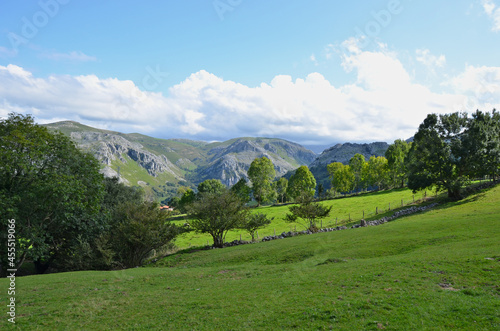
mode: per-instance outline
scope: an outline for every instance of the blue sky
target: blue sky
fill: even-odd
[[[139,132],[157,137],[220,140],[241,136],[259,136],[278,137],[306,144],[328,144],[340,142],[391,141],[412,136],[427,113],[471,112],[478,108],[487,111],[497,108],[500,100],[500,0],[438,1],[394,0],[350,1],[316,0],[223,0],[155,1],[49,0],[31,1],[5,0],[0,3],[0,117],[12,112],[33,114],[40,124],[68,119],[103,128],[126,132]]]

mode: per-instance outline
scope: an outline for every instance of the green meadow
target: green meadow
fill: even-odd
[[[211,330],[273,330],[277,329],[322,330],[338,329],[351,330],[500,330],[500,185],[458,202],[443,203],[433,210],[399,219],[380,226],[301,236],[268,242],[213,250],[185,250],[167,257],[148,267],[106,272],[91,271],[20,277],[16,279],[16,325],[9,324],[4,312],[0,329],[41,330],[113,330],[118,329]],[[381,199],[402,191],[336,200],[331,203],[350,203],[354,206],[373,206],[369,199]],[[6,310],[8,281],[0,278],[1,297],[0,304]]]
[[[410,205],[422,203],[431,195],[430,191],[426,192],[419,192],[414,194],[411,190],[406,188],[356,195],[348,197],[322,201],[322,204],[333,207],[330,215],[326,218],[318,221],[318,226],[322,226],[323,228],[340,226],[358,222],[363,218],[367,220],[377,219],[390,214],[395,210],[406,208]],[[262,229],[258,230],[259,238],[284,232],[293,231],[302,231],[307,229],[299,223],[286,223],[284,220],[285,215],[289,212],[289,206],[285,205],[277,205],[275,206],[266,206],[253,209],[252,213],[262,213],[273,219],[272,223]],[[182,249],[194,246],[202,246],[207,245],[207,241],[211,245],[213,241],[210,235],[192,232],[181,235],[177,238],[175,243],[178,248]],[[248,233],[243,230],[229,231],[226,237],[227,242],[240,239],[250,241],[251,237]],[[190,220],[175,221],[180,224]]]

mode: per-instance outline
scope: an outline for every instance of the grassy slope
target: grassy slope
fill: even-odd
[[[451,203],[426,213],[405,218],[380,226],[298,237],[259,244],[173,255],[163,260],[154,267],[108,272],[82,272],[17,278],[17,325],[23,329],[146,329],[150,328],[211,330],[216,329],[363,329],[412,330],[433,329],[493,330],[500,328],[500,289],[498,281],[500,273],[500,186],[461,203]],[[7,282],[2,278],[0,288],[7,288]],[[5,306],[5,290],[0,305]],[[0,328],[7,323],[3,317]]]
[[[343,225],[349,222],[349,214],[352,221],[360,221],[363,217],[363,211],[365,211],[365,219],[369,220],[383,217],[383,213],[388,211],[390,203],[392,211],[396,207],[401,207],[401,200],[403,200],[403,204],[413,203],[413,195],[416,201],[423,197],[423,193],[418,193],[414,195],[409,189],[398,189],[396,190],[387,191],[365,195],[361,195],[347,198],[324,201],[323,204],[333,207],[331,214],[322,221],[323,227],[333,227]],[[262,213],[274,218],[273,223],[258,231],[260,237],[286,232],[296,229],[299,231],[306,229],[299,224],[293,224],[287,223],[283,220],[285,215],[289,210],[289,206],[275,206],[258,208],[253,210],[254,213]],[[180,248],[186,248],[192,246],[199,246],[206,245],[207,241],[212,245],[212,239],[210,235],[206,234],[193,233],[182,234],[176,241],[176,245]],[[243,240],[250,240],[251,238],[249,234],[241,230],[236,230],[228,233],[225,241],[232,241],[240,238],[240,233]],[[376,216],[376,208],[378,207],[379,214]]]

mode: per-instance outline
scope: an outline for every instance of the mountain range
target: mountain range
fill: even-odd
[[[325,165],[336,161],[346,163],[355,153],[361,153],[368,159],[371,155],[379,156],[384,155],[388,143],[356,144],[338,144],[325,150],[319,155],[297,143],[275,138],[255,138],[249,137],[232,139],[224,142],[207,142],[182,139],[159,139],[136,133],[128,134],[94,128],[72,121],[64,121],[45,125],[50,130],[59,131],[70,137],[80,148],[94,155],[103,165],[102,172],[109,177],[115,176],[128,185],[142,186],[159,198],[173,196],[180,185],[194,187],[205,179],[218,179],[227,186],[232,186],[242,178],[247,178],[247,171],[252,161],[257,157],[267,156],[273,163],[278,177],[288,174],[302,165],[309,166],[317,180],[328,187],[328,175]]]

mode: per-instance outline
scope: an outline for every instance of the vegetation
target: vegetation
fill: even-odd
[[[267,225],[271,224],[272,218],[270,220],[265,214],[259,213],[255,214],[252,214],[248,216],[244,222],[240,226],[240,228],[245,230],[250,234],[252,242],[255,242],[255,235],[256,231],[262,228]]]
[[[411,330],[434,329],[495,330],[500,326],[498,276],[500,272],[499,242],[500,186],[461,201],[443,204],[437,209],[397,220],[381,226],[303,236],[253,245],[247,245],[218,250],[183,252],[169,256],[150,267],[104,272],[93,271],[22,277],[16,279],[17,328],[24,329],[194,329],[200,330],[227,329],[286,329]],[[337,200],[365,206],[365,199],[381,198],[385,192]],[[0,278],[0,288],[7,288],[9,280]],[[6,296],[1,296],[0,304],[6,305]],[[2,319],[0,327],[6,329],[6,319]]]
[[[316,189],[316,181],[313,175],[309,170],[307,166],[300,166],[291,177],[288,184],[287,194],[291,199],[296,199],[302,196],[309,196],[310,198],[314,197]]]
[[[301,203],[300,204],[291,206],[289,207],[290,213],[285,215],[285,221],[289,223],[300,223],[304,225],[306,229],[312,232],[316,232],[318,229],[318,227],[315,220],[327,217],[330,213],[332,209],[332,206],[327,207],[317,202],[314,202],[310,194],[307,193],[303,195],[297,200]],[[305,224],[300,221],[305,221]]]
[[[252,183],[252,189],[253,195],[257,202],[260,207],[262,202],[269,200],[273,197],[273,192],[271,184],[274,179],[276,175],[274,167],[271,160],[266,157],[260,157],[262,158],[257,158],[252,162],[248,171],[248,176]]]
[[[208,233],[213,238],[213,247],[223,247],[225,237],[228,231],[235,229],[241,226],[247,217],[247,210],[244,206],[243,202],[238,198],[238,196],[229,190],[226,190],[221,193],[208,192],[202,193],[200,197],[188,207],[188,215],[192,220],[188,223],[194,230],[200,233]]]

